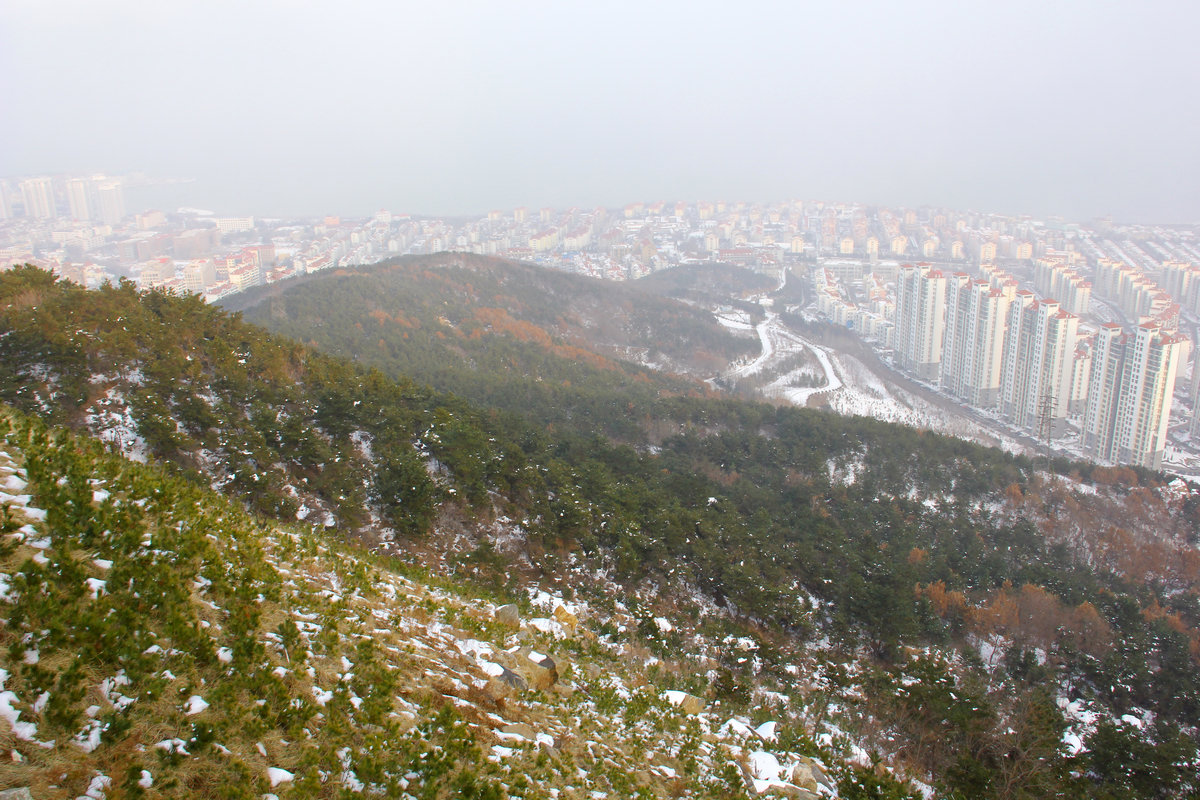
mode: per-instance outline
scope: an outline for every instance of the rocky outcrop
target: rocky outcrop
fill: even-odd
[[[569,636],[575,636],[578,626],[578,619],[577,615],[562,605],[558,605],[553,613],[553,617],[563,628]]]
[[[497,607],[494,613],[494,617],[497,622],[505,626],[512,628],[519,628],[521,623],[519,611],[516,605],[508,604]]]
[[[538,652],[526,645],[514,651],[499,654],[497,660],[505,669],[520,677],[526,683],[526,688],[537,691],[546,691],[557,683],[559,675],[555,661],[547,655]]]

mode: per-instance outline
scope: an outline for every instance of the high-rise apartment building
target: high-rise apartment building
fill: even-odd
[[[1039,258],[1034,265],[1034,287],[1042,296],[1055,298],[1060,301],[1063,309],[1078,316],[1088,314],[1092,292],[1092,284],[1062,260],[1055,258]]]
[[[38,219],[52,219],[56,217],[57,213],[52,181],[51,177],[36,177],[23,180],[20,185],[26,216]]]
[[[947,279],[941,271],[931,269],[929,264],[907,264],[900,267],[897,282],[897,298],[895,316],[895,347],[897,360],[901,367],[912,372],[922,379],[934,381],[940,378],[944,331]]]
[[[997,407],[999,400],[1002,360],[1010,304],[1015,296],[1015,286],[999,288],[971,278],[964,273],[956,273],[949,278],[946,296],[946,317],[942,363],[942,386],[953,394],[971,405],[983,408]]]
[[[126,216],[123,187],[119,180],[109,180],[99,183],[96,188],[100,219],[107,225],[117,225]]]
[[[1052,428],[1065,418],[1070,404],[1072,374],[1078,335],[1078,317],[1065,311],[1053,300],[1036,301],[1030,291],[1018,291],[1010,308],[1001,376],[1000,411],[1009,421],[1020,427],[1037,430],[1043,421],[1048,421]]]
[[[5,221],[13,218],[13,193],[8,180],[0,179],[0,221]]]
[[[98,212],[98,198],[93,180],[82,178],[71,178],[66,183],[67,198],[70,216],[77,221],[90,221]]]
[[[1164,261],[1161,266],[1163,276],[1162,287],[1167,292],[1185,309],[1193,313],[1200,311],[1200,269],[1195,264],[1179,261]]]
[[[1095,459],[1112,463],[1133,464],[1152,469],[1161,468],[1177,370],[1180,362],[1187,356],[1188,340],[1180,336],[1163,333],[1158,326],[1151,324],[1140,325],[1129,335],[1113,322],[1103,326],[1096,339],[1082,438],[1084,452]]]

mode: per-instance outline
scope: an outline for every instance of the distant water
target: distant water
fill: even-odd
[[[181,180],[173,183],[164,182],[150,183],[144,185],[125,185],[126,212],[134,214],[150,210],[158,210],[170,213],[182,207],[210,211],[219,216],[245,216],[268,217],[273,216],[271,203],[255,196],[241,188],[234,182],[218,177]]]
[[[195,180],[185,182],[173,183],[154,183],[145,185],[125,186],[125,202],[127,211],[132,214],[141,213],[150,210],[159,210],[170,213],[181,207],[202,208],[220,213],[221,210],[203,205],[202,198],[207,194],[211,195],[211,190],[207,192],[202,182]]]

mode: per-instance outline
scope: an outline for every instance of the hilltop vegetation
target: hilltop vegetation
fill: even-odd
[[[658,390],[685,395],[698,392],[696,383],[668,379],[633,362],[654,364],[675,372],[710,376],[735,357],[754,350],[754,340],[732,335],[701,310],[615,284],[512,262],[455,254],[405,258],[321,277],[290,288],[269,287],[258,305],[246,309],[247,318],[276,332],[345,355],[358,363],[428,383],[486,406],[523,410],[561,427],[580,428],[600,424],[612,436],[634,436],[628,420],[630,406],[651,413]],[[464,380],[463,363],[488,380]],[[253,294],[238,301],[250,305],[257,299]]]
[[[573,415],[576,426],[550,425],[515,402],[486,410],[436,390],[277,337],[196,300],[114,286],[90,293],[29,267],[0,276],[0,399],[32,415],[99,435],[116,448],[170,465],[172,485],[212,485],[260,515],[329,529],[505,593],[531,583],[558,587],[597,608],[637,608],[627,627],[648,650],[640,668],[669,657],[681,642],[653,620],[667,614],[670,629],[702,635],[704,661],[679,688],[752,714],[770,706],[800,740],[868,766],[874,756],[893,771],[960,797],[1187,796],[1196,770],[1196,721],[1200,716],[1195,493],[1146,473],[1058,464],[1058,476],[998,451],[882,423],[718,398],[650,375],[623,427],[606,407],[590,434],[586,386],[559,413]],[[490,380],[489,371],[457,369],[452,379],[465,387]],[[854,771],[839,790],[851,798],[873,773]],[[322,328],[339,320],[332,305]]]

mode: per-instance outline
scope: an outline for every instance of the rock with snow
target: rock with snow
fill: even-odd
[[[557,683],[559,675],[555,661],[547,655],[538,652],[525,645],[516,651],[497,654],[497,659],[502,665],[521,677],[529,688],[536,691],[545,691]]]
[[[817,760],[808,756],[800,755],[796,764],[792,768],[792,783],[817,793],[822,790],[818,787],[823,787],[830,795],[836,795],[836,787],[825,771],[824,766]]]
[[[755,734],[764,741],[769,742],[773,742],[777,740],[777,724],[774,720],[763,723],[754,729]]]
[[[291,783],[294,779],[294,773],[278,767],[269,767],[267,771],[270,784],[273,789],[283,783]]]
[[[511,696],[515,691],[520,692],[526,691],[529,687],[528,683],[522,676],[507,668],[501,666],[498,674],[488,679],[485,690],[489,697],[495,700],[500,700]]]
[[[767,781],[778,781],[782,768],[777,758],[774,754],[764,751],[755,751],[749,754],[749,770],[752,777],[758,780]]]
[[[497,729],[497,733],[530,741],[534,741],[537,735],[535,730],[528,723],[510,723]]]
[[[745,720],[735,717],[730,719],[719,728],[719,733],[727,737],[732,736],[743,739],[748,739],[755,733]]]
[[[694,715],[702,713],[706,707],[706,701],[694,695],[685,692],[674,690],[664,692],[664,697],[668,702],[677,707],[685,714]]]

